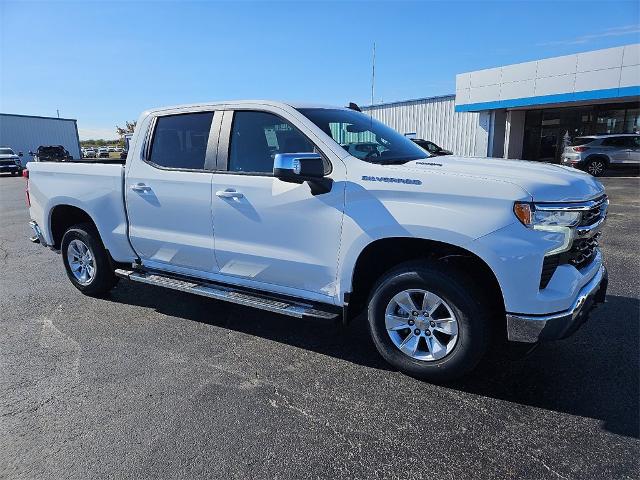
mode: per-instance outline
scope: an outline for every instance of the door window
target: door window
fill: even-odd
[[[161,167],[194,170],[204,170],[207,145],[214,112],[200,112],[159,117],[157,120],[149,157],[149,162]]]
[[[236,111],[234,115],[231,133],[229,157],[229,171],[260,173],[272,173],[275,155],[281,153],[291,153],[314,152],[314,146],[303,134],[287,121],[271,113],[252,111]]]
[[[628,142],[627,137],[611,137],[603,140],[602,143],[603,146],[614,147],[619,148],[623,148],[628,146]]]

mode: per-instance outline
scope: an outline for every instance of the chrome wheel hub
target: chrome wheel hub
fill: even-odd
[[[458,322],[450,306],[439,296],[426,290],[418,289],[409,289],[398,293],[390,301],[385,312],[385,324],[388,335],[396,347],[406,355],[414,359],[424,361],[432,361],[442,359],[453,350],[458,338]]]
[[[86,244],[80,240],[74,239],[69,244],[67,251],[67,258],[71,271],[78,282],[84,285],[90,284],[96,274],[95,265],[95,261],[92,252]]]

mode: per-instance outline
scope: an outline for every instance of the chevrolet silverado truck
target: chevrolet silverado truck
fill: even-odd
[[[597,242],[609,205],[603,186],[590,175],[570,168],[524,161],[432,156],[396,131],[354,109],[263,101],[235,101],[154,109],[141,113],[126,159],[119,163],[29,163],[27,193],[34,241],[60,252],[69,280],[84,295],[103,296],[122,279],[222,300],[298,318],[348,319],[365,312],[371,340],[384,359],[404,373],[432,381],[447,381],[470,372],[489,350],[513,342],[530,345],[566,337],[578,328],[594,305],[604,301],[608,278]]]

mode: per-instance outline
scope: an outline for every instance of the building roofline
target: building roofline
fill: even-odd
[[[53,120],[70,121],[77,122],[77,119],[69,118],[64,118],[45,116],[30,115],[16,114],[4,113],[0,112],[0,116],[4,116],[21,117],[30,118],[49,119]]]
[[[505,67],[509,67],[514,66],[541,61],[557,59],[565,57],[571,57],[571,56],[616,49],[617,48],[621,48],[632,47],[640,44],[640,43],[636,42],[634,43],[621,45],[609,47],[593,50],[583,50],[572,53],[550,57],[539,58],[535,58],[530,60],[526,60],[514,63],[503,65],[497,65],[490,67],[486,67],[476,70],[471,70],[463,72],[456,74],[456,76],[479,72],[487,70],[491,70]]]
[[[380,103],[379,104],[367,105],[359,106],[363,110],[367,110],[378,107],[384,107],[388,106],[405,104],[410,103],[423,101],[430,100],[455,99],[455,94],[447,94],[443,95],[428,97],[423,97],[411,99]]]

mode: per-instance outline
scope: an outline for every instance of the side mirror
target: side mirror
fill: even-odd
[[[23,157],[23,152],[20,151],[18,154],[19,157]]]
[[[30,156],[34,156],[34,153],[31,151],[28,152],[28,153]]]
[[[313,195],[325,193],[331,190],[332,180],[325,177],[325,167],[323,157],[316,153],[286,153],[282,154],[277,154],[274,159],[274,164],[273,173],[275,177],[284,182],[301,184],[305,182],[309,183]]]

